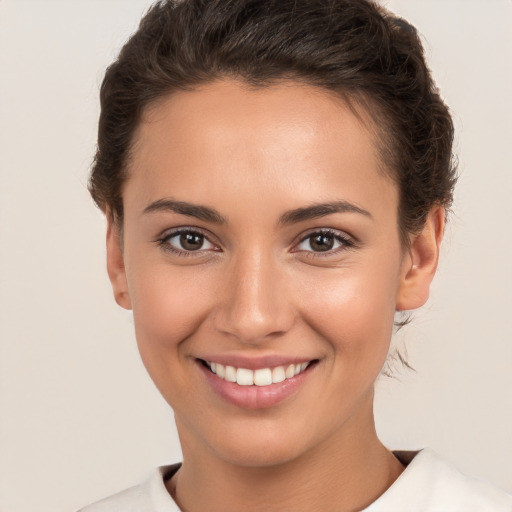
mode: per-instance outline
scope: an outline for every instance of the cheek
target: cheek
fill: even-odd
[[[199,271],[191,267],[173,268],[164,264],[138,265],[137,269],[145,269],[129,276],[129,286],[137,340],[141,354],[146,366],[153,365],[152,359],[163,362],[164,351],[168,353],[179,351],[182,342],[195,332],[207,316],[211,300],[211,296],[209,282],[213,279],[208,277],[208,273]],[[166,362],[172,362],[174,358],[167,358]]]
[[[360,358],[366,361],[373,359],[383,362],[387,354],[392,333],[395,308],[397,282],[394,271],[384,272],[376,267],[343,268],[336,274],[320,276],[301,293],[304,298],[302,305],[303,316],[311,327],[328,341],[333,351],[345,356],[350,355],[354,358]]]
[[[188,402],[194,401],[195,390],[187,375],[190,365],[195,363],[187,356],[187,342],[200,328],[208,313],[211,301],[210,287],[205,281],[205,277],[190,268],[176,269],[164,264],[155,264],[136,267],[144,270],[130,276],[129,281],[137,344],[142,361],[148,373],[163,396],[172,407],[178,410]]]

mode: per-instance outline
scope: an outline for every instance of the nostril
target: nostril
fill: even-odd
[[[215,328],[224,334],[234,337],[239,342],[246,345],[259,345],[265,342],[285,335],[290,329],[294,322],[293,315],[282,314],[281,312],[268,312],[263,315],[254,311],[242,313],[241,311],[230,311],[225,314],[217,315],[215,319]]]

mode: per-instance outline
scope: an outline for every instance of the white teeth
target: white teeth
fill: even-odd
[[[284,367],[281,366],[273,368],[272,373],[272,383],[278,383],[284,381],[286,378]]]
[[[236,374],[236,380],[237,384],[245,386],[253,385],[254,383],[254,372],[251,370],[242,368],[238,368]]]
[[[297,364],[291,364],[287,366],[279,366],[272,368],[264,368],[253,370],[242,368],[236,368],[232,366],[225,366],[219,363],[207,362],[208,365],[212,372],[222,379],[243,386],[249,386],[253,385],[260,386],[266,386],[277,383],[283,382],[284,380],[292,378],[305,370],[309,366],[310,362],[306,362]]]
[[[237,370],[232,366],[226,366],[225,369],[225,380],[229,382],[236,382],[237,380]]]
[[[218,376],[219,377],[223,379],[226,377],[226,371],[225,367],[221,364],[218,364],[217,362],[216,367],[216,372],[215,372]]]
[[[254,384],[258,386],[265,386],[269,385],[273,383],[272,376],[272,370],[269,368],[265,368],[263,369],[259,369],[254,371]]]
[[[290,364],[286,369],[285,374],[286,378],[291,378],[295,376],[295,366],[294,364]]]

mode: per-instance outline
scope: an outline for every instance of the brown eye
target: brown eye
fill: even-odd
[[[315,232],[311,233],[302,239],[300,243],[296,246],[295,250],[313,253],[335,253],[340,250],[354,246],[354,242],[345,235],[337,231],[325,230]]]
[[[314,235],[309,238],[310,242],[310,246],[313,251],[321,252],[331,250],[334,246],[335,238],[332,234],[328,233],[319,233]]]
[[[179,238],[180,246],[185,250],[189,251],[193,251],[201,249],[203,245],[204,241],[204,236],[200,234],[196,233],[182,233]]]
[[[159,240],[160,245],[164,248],[179,253],[187,253],[203,251],[216,250],[216,246],[210,242],[206,236],[200,232],[189,230],[183,230],[168,235]]]

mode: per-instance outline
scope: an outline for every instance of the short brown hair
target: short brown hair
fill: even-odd
[[[257,87],[269,86],[277,80],[296,80],[331,91],[364,106],[378,133],[383,162],[399,187],[399,226],[403,241],[422,228],[428,212],[435,204],[450,208],[457,169],[452,158],[453,126],[448,109],[441,98],[425,62],[422,45],[414,27],[371,1],[363,0],[162,0],[155,3],[143,18],[138,29],[123,47],[117,59],[107,70],[101,88],[101,108],[97,150],[88,187],[97,205],[120,223],[123,218],[122,189],[134,133],[144,109],[152,102],[177,90],[191,89],[195,86],[228,77],[242,80]]]

